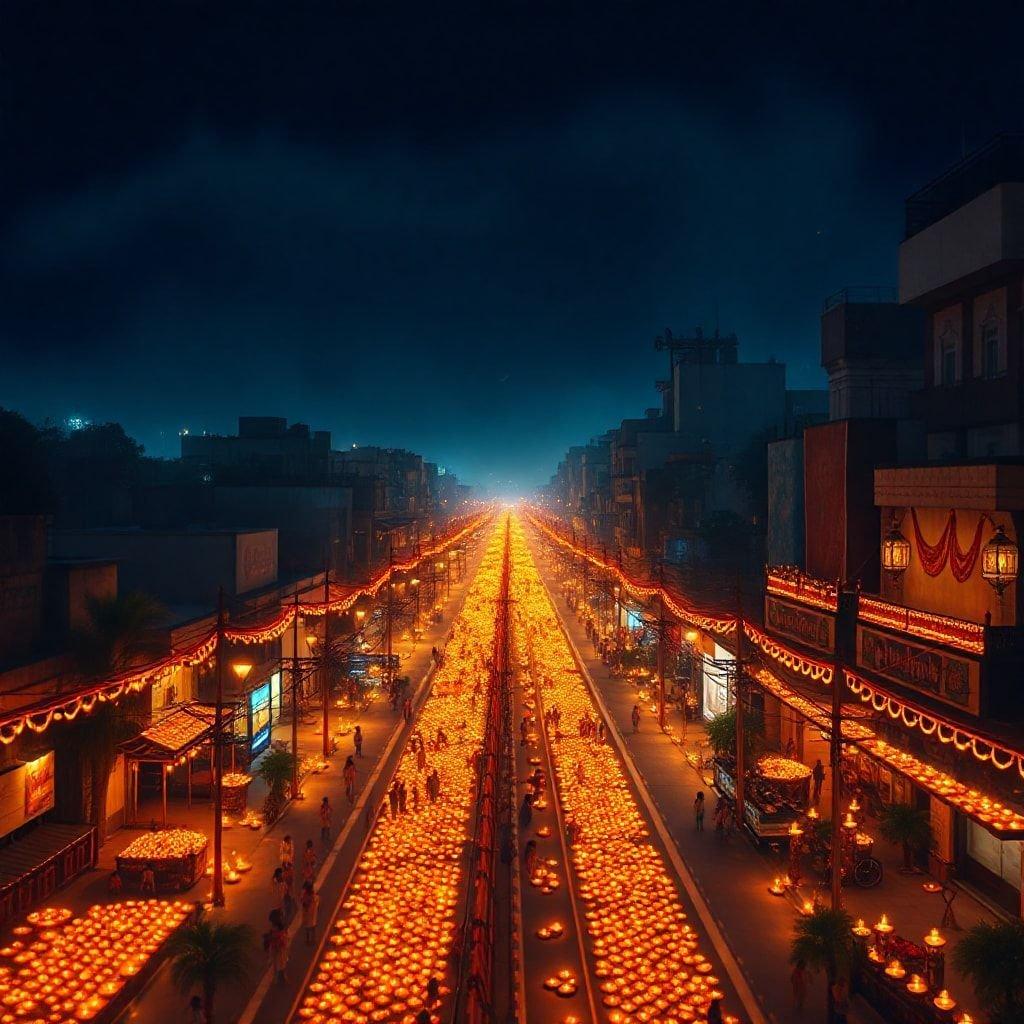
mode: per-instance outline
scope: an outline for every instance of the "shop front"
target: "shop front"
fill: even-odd
[[[728,711],[732,703],[730,688],[735,671],[735,655],[717,643],[713,643],[713,652],[709,655],[706,651],[703,656],[703,718],[709,720]]]

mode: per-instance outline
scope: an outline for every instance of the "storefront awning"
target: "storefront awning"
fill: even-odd
[[[186,754],[193,748],[209,740],[215,720],[215,709],[209,705],[191,702],[176,706],[156,722],[137,736],[121,745],[122,751],[129,760],[153,762],[171,762]]]

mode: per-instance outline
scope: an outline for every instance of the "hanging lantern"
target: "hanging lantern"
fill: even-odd
[[[1016,579],[1018,572],[1019,549],[1015,543],[1006,536],[1002,526],[997,526],[995,533],[982,550],[982,575],[995,589],[1000,596],[1007,586]]]
[[[911,555],[911,546],[909,541],[895,526],[885,537],[882,544],[882,566],[886,571],[896,574],[904,572],[909,566]]]

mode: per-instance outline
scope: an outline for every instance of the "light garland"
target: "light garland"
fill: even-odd
[[[858,619],[873,624],[962,650],[971,654],[983,656],[985,652],[985,629],[981,624],[896,605],[861,594],[858,601]]]
[[[834,614],[838,608],[838,592],[836,586],[807,575],[795,566],[778,566],[770,569],[767,574],[766,589],[768,593],[793,600],[800,603],[821,609]]]
[[[0,716],[0,743],[10,746],[26,729],[41,734],[54,722],[75,720],[79,713],[90,713],[97,702],[115,702],[127,694],[140,692],[146,687],[165,679],[183,667],[191,667],[207,663],[217,651],[218,636],[215,628],[191,647],[175,652],[147,665],[131,669],[79,691],[73,696],[57,695],[46,701]],[[374,580],[331,602],[298,602],[298,613],[314,616],[345,611],[362,598],[375,596],[394,573],[408,571],[424,559],[432,557],[460,541],[486,524],[493,512],[489,509],[474,516],[468,524],[444,536],[412,558],[384,569]],[[270,622],[252,626],[232,626],[224,630],[224,639],[232,643],[259,644],[277,639],[293,624],[297,609],[293,604],[285,607]]]

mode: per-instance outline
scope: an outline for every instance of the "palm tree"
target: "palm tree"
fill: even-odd
[[[847,911],[818,907],[812,914],[800,917],[796,920],[791,948],[790,963],[802,962],[812,972],[824,971],[827,983],[827,1019],[831,1023],[834,1019],[832,986],[840,978],[851,979],[856,967],[856,941],[852,931],[853,921]]]
[[[709,742],[716,755],[736,754],[736,710],[734,706],[727,711],[713,717],[706,725],[706,731]],[[757,713],[747,710],[744,716],[744,728],[745,752],[749,762],[761,748],[764,734],[764,719]]]
[[[264,755],[256,771],[267,787],[268,791],[264,806],[264,815],[268,825],[277,819],[284,801],[285,790],[292,778],[294,755],[286,750],[271,750]]]
[[[78,671],[85,679],[102,681],[157,653],[152,632],[162,615],[162,608],[148,596],[137,592],[113,597],[91,595],[86,600],[87,624],[72,635],[72,647]],[[127,715],[123,700],[121,707],[105,701],[97,703],[92,712],[79,718],[76,731],[76,744],[82,764],[87,766],[90,783],[85,810],[87,818],[97,829],[97,846],[105,841],[107,794],[110,776],[116,761],[120,744],[139,732],[139,724]]]
[[[216,993],[224,984],[236,984],[245,980],[251,965],[250,958],[254,943],[252,929],[246,924],[210,921],[201,905],[192,919],[171,936],[167,945],[167,952],[171,962],[171,976],[176,986],[186,993],[196,988],[201,989],[208,1024],[214,1023],[214,1001]]]
[[[910,873],[915,870],[914,860],[920,854],[928,851],[934,842],[929,811],[903,803],[892,803],[883,807],[880,819],[880,833],[889,843],[902,845],[904,861],[903,872]]]
[[[1012,921],[982,922],[970,928],[953,951],[953,963],[959,971],[971,980],[980,1004],[989,1008],[993,1014],[992,1020],[998,1024],[1022,1024],[1024,1020],[1024,922],[1017,919]]]

